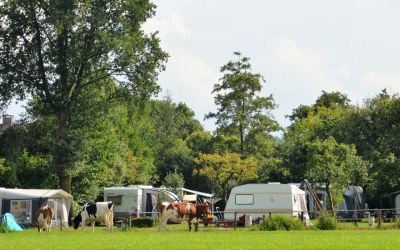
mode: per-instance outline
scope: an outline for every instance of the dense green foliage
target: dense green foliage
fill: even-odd
[[[337,228],[337,224],[336,219],[335,217],[331,216],[328,214],[324,214],[319,217],[317,222],[316,227],[321,230],[334,230]]]
[[[137,100],[145,100],[158,92],[159,88],[156,82],[158,73],[162,68],[167,55],[159,48],[159,42],[155,34],[146,35],[140,27],[147,19],[153,16],[155,6],[148,1],[102,1],[98,0],[84,1],[76,0],[56,1],[4,0],[0,6],[0,106],[7,104],[12,98],[23,99],[29,96],[34,102],[29,106],[36,116],[44,116],[49,118],[51,123],[49,155],[53,171],[57,178],[60,187],[71,193],[74,173],[79,171],[77,161],[83,160],[79,149],[84,147],[85,135],[81,132],[88,128],[87,120],[96,120],[96,112],[91,112],[98,102],[103,102],[99,110],[107,108],[112,99]],[[97,99],[94,103],[93,98]]]
[[[264,97],[258,95],[262,88],[262,84],[264,80],[262,75],[251,72],[251,66],[249,57],[242,57],[240,52],[233,53],[238,57],[238,61],[230,61],[225,65],[220,68],[223,75],[219,82],[214,85],[215,100],[218,110],[216,113],[210,112],[205,118],[215,118],[217,127],[216,133],[226,136],[230,136],[238,140],[236,147],[230,148],[231,151],[239,153],[243,156],[254,154],[254,151],[261,151],[265,143],[265,140],[271,140],[270,132],[279,130],[279,126],[277,122],[272,119],[270,112],[275,106],[272,96]]]
[[[155,226],[155,220],[152,218],[148,217],[145,217],[141,218],[136,218],[131,221],[131,226],[134,227],[142,228],[145,227],[151,227]]]
[[[203,167],[194,173],[205,176],[213,183],[213,190],[222,195],[226,202],[227,202],[230,190],[238,184],[257,179],[257,174],[258,166],[257,161],[253,158],[242,159],[238,153],[227,153],[221,154],[217,153],[213,154],[201,154],[194,160],[197,164]]]
[[[302,230],[304,229],[304,225],[302,221],[286,216],[271,216],[273,217],[268,217],[260,226],[260,230],[263,231],[271,231],[284,230],[289,231],[298,230]]]

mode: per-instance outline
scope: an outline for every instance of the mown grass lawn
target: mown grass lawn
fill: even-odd
[[[400,230],[354,230],[320,231],[311,230],[286,232],[286,231],[265,232],[240,229],[235,231],[231,229],[202,228],[196,233],[188,233],[185,224],[180,227],[168,227],[166,232],[158,232],[156,228],[146,229],[134,229],[127,231],[116,230],[110,234],[106,233],[103,228],[96,228],[96,232],[69,229],[62,232],[58,229],[54,229],[49,233],[37,233],[33,228],[22,232],[0,234],[0,249],[120,249],[167,249],[171,250],[180,249],[293,249],[400,249]]]

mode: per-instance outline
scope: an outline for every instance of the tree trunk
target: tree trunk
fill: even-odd
[[[60,188],[67,192],[71,194],[72,192],[72,186],[71,188],[72,182],[72,178],[71,176],[61,175],[63,176],[59,176],[59,184]]]
[[[330,183],[326,182],[328,183],[325,183],[327,195],[328,197],[328,210],[331,211],[332,211],[332,215],[334,215],[334,209],[332,196],[330,188]]]
[[[57,116],[57,124],[56,139],[54,147],[53,158],[54,159],[53,163],[57,176],[59,180],[59,187],[65,191],[71,194],[72,192],[72,180],[71,176],[67,172],[68,168],[70,167],[72,156],[70,148],[71,148],[68,142],[68,119],[68,115],[66,111],[61,111]]]
[[[240,153],[243,158],[244,152],[244,135],[243,126],[241,122],[239,125],[240,141]]]
[[[363,190],[361,204],[362,207],[359,209],[366,209],[366,205],[367,193],[368,187],[366,184],[364,187],[363,185]]]

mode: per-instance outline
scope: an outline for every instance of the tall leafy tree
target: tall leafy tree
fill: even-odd
[[[159,70],[163,69],[163,63],[166,59],[166,55],[160,48],[156,34],[146,35],[141,29],[141,25],[154,14],[155,5],[146,0],[142,1],[110,1],[92,0],[88,1],[76,0],[41,0],[37,1],[23,0],[4,0],[0,6],[0,101],[4,106],[16,95],[20,100],[30,96],[40,105],[39,113],[54,117],[55,131],[53,136],[52,159],[61,188],[71,193],[71,171],[73,171],[77,140],[73,134],[74,117],[80,115],[77,111],[84,100],[83,93],[92,88],[102,88],[103,80],[114,80],[117,84],[113,97],[134,97],[146,99],[159,90],[156,81]]]
[[[192,187],[193,179],[192,173],[194,168],[192,151],[189,147],[189,143],[185,141],[195,132],[203,131],[201,124],[194,117],[194,112],[183,103],[174,103],[168,96],[162,100],[154,100],[149,102],[146,108],[147,112],[145,115],[148,116],[150,121],[154,127],[154,137],[151,143],[152,147],[156,153],[155,156],[155,163],[159,177],[157,184],[161,184],[161,182],[166,176],[170,172],[182,173],[185,179],[185,183]]]
[[[207,114],[205,118],[216,118],[217,132],[224,135],[236,136],[239,141],[239,153],[245,155],[251,151],[249,145],[254,145],[263,141],[265,137],[270,137],[269,133],[280,129],[277,123],[271,116],[270,112],[275,106],[272,96],[265,97],[259,96],[264,80],[262,75],[251,71],[250,59],[247,57],[242,57],[238,51],[233,54],[238,57],[236,61],[230,61],[225,65],[220,68],[223,75],[219,82],[215,84],[212,93],[216,94],[215,99],[215,103],[218,107],[217,112]]]
[[[327,92],[323,91],[321,95],[317,99],[314,104],[309,106],[301,105],[296,109],[293,110],[292,114],[288,117],[292,122],[285,132],[284,136],[285,142],[283,146],[284,156],[286,168],[290,169],[292,181],[299,182],[304,180],[307,169],[308,161],[307,155],[309,150],[308,143],[317,140],[324,140],[332,136],[338,141],[342,142],[346,137],[346,129],[344,126],[344,120],[352,108],[346,95],[339,92]],[[351,144],[348,140],[346,143]]]
[[[360,155],[371,163],[369,170],[369,175],[371,179],[364,188],[369,190],[368,194],[369,204],[373,207],[387,207],[391,206],[393,202],[389,194],[399,190],[400,170],[398,167],[400,162],[400,151],[398,146],[400,142],[400,129],[398,125],[400,122],[400,97],[397,95],[390,95],[386,90],[382,90],[379,94],[372,98],[367,99],[363,105],[354,110],[345,118],[345,143],[354,143]]]
[[[250,157],[246,159],[241,158],[240,154],[226,152],[222,154],[217,153],[211,154],[201,154],[194,160],[202,167],[198,171],[200,175],[207,176],[213,185],[212,192],[215,192],[223,197],[226,203],[227,202],[230,190],[235,186],[245,182],[257,179],[259,166],[257,162],[254,158]]]
[[[334,197],[340,195],[343,190],[349,185],[363,185],[367,179],[367,165],[356,153],[355,145],[350,145],[339,143],[332,137],[329,137],[325,140],[318,139],[308,144],[309,149],[308,160],[307,178],[314,183],[324,183],[326,190],[330,209],[333,210],[337,204],[334,201]]]

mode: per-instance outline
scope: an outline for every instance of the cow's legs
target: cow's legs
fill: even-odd
[[[47,232],[50,232],[51,228],[51,218],[46,221],[46,226]]]
[[[164,218],[161,216],[159,218],[159,230],[160,232],[163,228],[163,231],[165,231],[166,225],[166,223],[168,219]]]
[[[95,220],[91,220],[91,224],[92,232],[94,232]]]
[[[191,221],[189,218],[188,222],[189,228],[189,232],[191,232],[192,228]]]

